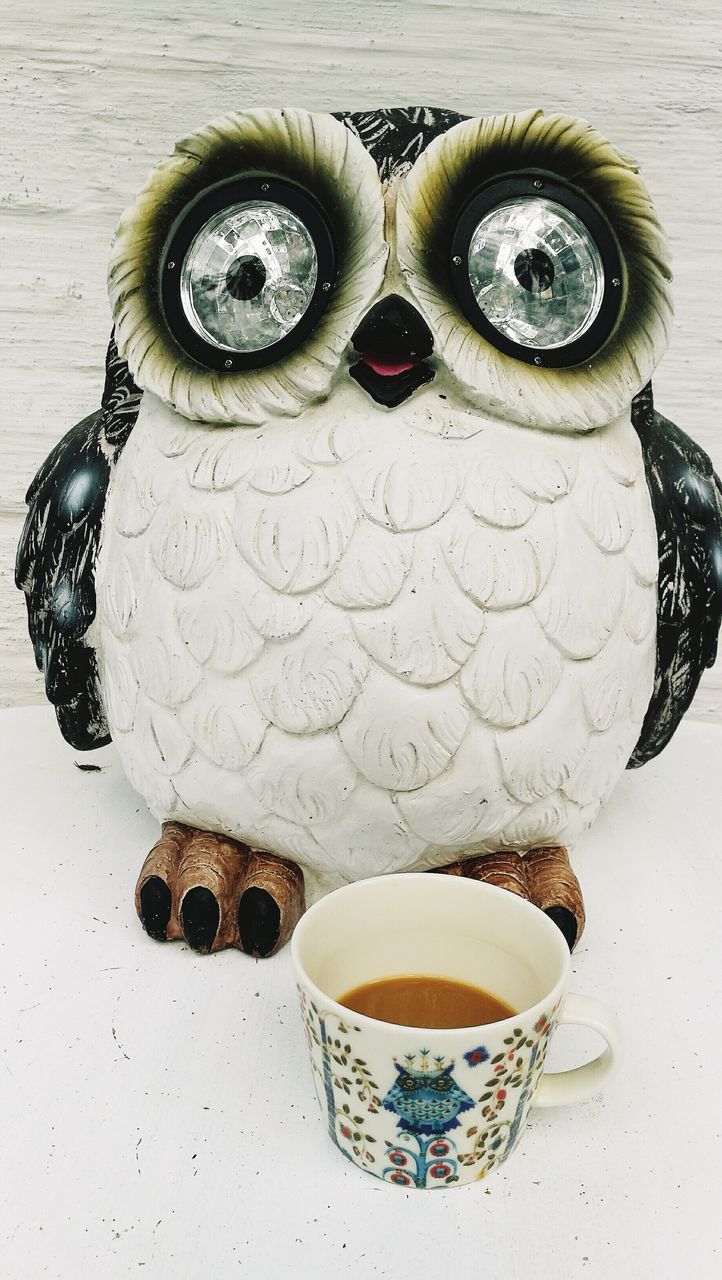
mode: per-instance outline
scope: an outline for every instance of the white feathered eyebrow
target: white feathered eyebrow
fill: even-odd
[[[296,417],[306,404],[327,394],[353,331],[382,284],[388,248],[384,238],[384,206],[377,166],[358,138],[331,115],[294,110],[261,109],[223,117],[179,142],[173,154],[156,167],[131,207],[122,215],[111,254],[108,287],[119,351],[126,360],[135,381],[189,419],[209,423],[258,426],[273,413]],[[159,306],[157,272],[162,250],[174,217],[198,191],[222,179],[260,168],[303,182],[328,210],[340,238],[340,264],[332,298],[313,335],[288,358],[262,369],[228,373],[205,369],[187,357],[170,335]]]
[[[589,430],[605,425],[629,409],[632,399],[647,383],[667,347],[672,315],[668,248],[649,195],[634,164],[586,122],[562,115],[529,112],[462,121],[432,142],[400,185],[397,204],[398,254],[402,272],[434,335],[435,345],[470,398],[483,409],[525,425],[556,430]],[[447,284],[444,271],[444,253],[462,202],[474,186],[501,174],[536,169],[556,175],[581,191],[601,209],[617,236],[626,269],[627,292],[618,329],[597,355],[575,368],[538,370],[498,351],[467,323]]]

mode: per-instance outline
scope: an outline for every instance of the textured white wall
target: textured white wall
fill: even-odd
[[[98,405],[109,316],[104,284],[108,247],[119,213],[130,202],[151,165],[171,149],[176,138],[217,114],[248,105],[302,105],[316,110],[430,102],[477,114],[536,106],[582,114],[638,160],[672,244],[675,268],[676,323],[672,346],[656,377],[656,404],[704,446],[722,471],[722,425],[719,421],[722,314],[722,12],[716,0],[697,0],[681,9],[676,0],[640,0],[633,6],[601,0],[555,0],[537,5],[423,0],[205,0],[175,9],[146,0],[80,6],[53,1],[13,5],[4,0],[1,25],[0,178],[0,705],[41,701],[43,696],[26,633],[23,599],[11,585],[14,549],[23,519],[25,486],[50,448],[68,428]],[[704,678],[693,714],[722,720],[722,663]]]

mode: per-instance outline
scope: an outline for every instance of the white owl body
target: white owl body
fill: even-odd
[[[657,540],[638,439],[627,413],[606,427],[583,434],[525,429],[455,405],[454,384],[439,370],[435,381],[392,412],[378,409],[342,368],[332,396],[295,417],[271,418],[260,426],[210,427],[186,420],[146,391],[137,422],[111,479],[97,570],[98,612],[95,634],[109,727],[129,777],[157,816],[213,829],[293,858],[304,868],[311,897],[334,884],[378,873],[441,865],[466,852],[571,841],[591,822],[630,758],[652,693],[655,659]]]

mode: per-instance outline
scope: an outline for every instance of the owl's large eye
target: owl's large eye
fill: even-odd
[[[160,296],[167,324],[181,347],[193,358],[209,368],[230,370],[258,368],[273,362],[300,344],[317,322],[326,306],[335,276],[335,249],[330,227],[319,204],[299,187],[269,175],[253,175],[220,183],[200,195],[182,213],[172,227],[160,259]]]
[[[530,173],[498,179],[481,188],[466,202],[454,230],[450,246],[452,283],[462,310],[480,334],[503,352],[524,361],[548,367],[571,367],[596,354],[613,332],[620,315],[624,293],[622,259],[614,236],[604,216],[579,192],[542,174]]]
[[[409,1093],[419,1091],[420,1087],[419,1082],[409,1075],[405,1073],[401,1075],[400,1074],[397,1082],[398,1086],[405,1092]]]

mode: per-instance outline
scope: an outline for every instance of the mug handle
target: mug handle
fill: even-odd
[[[606,1080],[618,1065],[621,1058],[621,1037],[616,1015],[604,1004],[594,999],[574,994],[567,994],[564,998],[556,1025],[571,1023],[591,1027],[605,1039],[607,1047],[593,1060],[576,1068],[558,1072],[544,1073],[533,1101],[535,1105],[542,1107],[570,1104],[588,1099],[598,1093]]]

